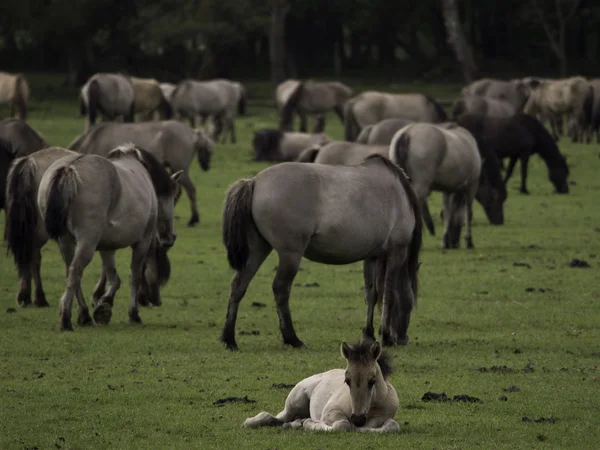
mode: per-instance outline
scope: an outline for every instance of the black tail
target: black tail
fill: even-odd
[[[172,118],[173,116],[173,110],[171,104],[161,91],[161,99],[159,108],[160,112],[160,114],[163,120],[168,120]]]
[[[316,146],[317,147],[312,147],[305,150],[300,154],[296,160],[296,162],[313,163],[314,163],[315,160],[320,150],[320,147]]]
[[[35,193],[35,165],[31,163],[28,158],[21,158],[14,165],[7,179],[7,193],[5,217],[5,231],[4,238],[8,249],[12,254],[20,276],[24,277],[28,272],[32,262],[34,250],[33,244],[37,225],[37,201]]]
[[[252,203],[255,179],[251,178],[240,180],[230,187],[227,193],[224,207],[222,231],[223,242],[227,250],[228,261],[230,265],[234,270],[239,271],[243,269],[248,261],[250,251],[248,240],[248,226],[255,226],[252,214]]]
[[[359,134],[361,130],[355,115],[354,112],[354,105],[356,100],[350,99],[344,106],[345,110],[344,119],[344,138],[346,141],[353,142]]]
[[[429,96],[425,96],[430,104],[433,106],[435,111],[437,115],[437,122],[444,122],[448,120],[447,114],[446,113],[444,109],[438,101]]]
[[[87,108],[86,103],[83,97],[83,95],[84,94],[80,93],[79,98],[79,105],[80,117],[84,117],[87,113]]]
[[[70,203],[77,193],[77,188],[75,174],[71,166],[63,166],[56,170],[50,182],[47,197],[47,202],[44,220],[45,227],[50,238],[56,240],[67,231],[67,222]]]
[[[304,82],[300,81],[296,89],[288,99],[282,110],[280,123],[279,130],[291,130],[293,127],[293,116],[301,99],[304,89]]]
[[[356,142],[362,144],[368,144],[369,138],[372,131],[374,127],[374,125],[369,125],[362,129],[360,133],[356,139]]]
[[[415,218],[415,226],[409,248],[407,263],[408,271],[414,296],[414,303],[416,306],[418,295],[418,270],[420,265],[419,256],[420,250],[422,246],[423,224],[422,226],[423,220],[419,201],[407,178],[407,181],[404,186],[413,210]]]
[[[87,109],[89,121],[90,125],[94,125],[100,108],[101,88],[97,80],[92,80],[88,87],[88,102]]]
[[[406,133],[402,133],[396,141],[394,150],[394,154],[396,159],[395,163],[404,170],[410,177],[410,170],[406,167],[410,145],[410,136]]]

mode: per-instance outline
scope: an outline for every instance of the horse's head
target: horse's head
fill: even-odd
[[[384,382],[382,371],[378,362],[382,352],[380,342],[364,341],[359,344],[352,346],[342,342],[341,347],[341,353],[347,361],[347,365],[345,373],[345,382],[350,392],[352,410],[350,419],[353,425],[360,427],[365,425],[367,418],[376,389],[376,384]]]
[[[562,194],[566,194],[569,192],[569,188],[567,180],[569,174],[569,170],[568,166],[566,162],[566,158],[561,154],[557,162],[553,166],[549,168],[548,172],[549,178],[551,182],[554,186],[557,193]]]
[[[487,216],[490,223],[494,225],[501,225],[504,223],[503,204],[507,197],[507,193],[505,185],[500,174],[500,162],[493,154],[489,157],[482,159],[482,167],[480,176],[479,185],[476,195],[476,199],[482,206]]]
[[[210,163],[212,155],[215,149],[215,143],[202,128],[198,128],[194,130],[196,135],[195,148],[196,153],[197,151],[198,160],[201,167],[204,171],[208,171],[210,168]]]

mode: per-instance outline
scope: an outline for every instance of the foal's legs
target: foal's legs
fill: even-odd
[[[377,302],[376,277],[376,272],[377,260],[372,258],[366,258],[363,263],[363,269],[365,289],[365,301],[367,305],[367,310],[365,326],[363,329],[363,337],[368,338],[375,339],[374,332],[373,323],[374,309]]]
[[[263,238],[258,235],[256,230],[249,230],[250,255],[245,266],[242,270],[236,272],[230,284],[230,292],[228,306],[225,323],[221,335],[221,341],[225,344],[228,350],[237,350],[238,348],[235,338],[235,326],[239,304],[245,294],[249,284],[259,268],[270,253],[272,248]]]
[[[284,344],[293,346],[297,348],[306,346],[299,339],[295,333],[289,308],[289,300],[292,284],[299,267],[303,253],[291,252],[278,252],[279,258],[279,263],[274,281],[272,287],[276,302],[278,312],[280,329]]]
[[[181,186],[183,187],[190,201],[191,213],[191,217],[188,223],[190,227],[194,225],[200,221],[199,215],[197,207],[196,188],[192,182],[186,170],[181,175],[178,181]]]

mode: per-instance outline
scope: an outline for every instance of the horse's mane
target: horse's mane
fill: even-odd
[[[107,157],[109,159],[117,159],[123,156],[134,154],[137,159],[142,163],[148,172],[158,196],[166,196],[173,195],[175,191],[175,185],[168,173],[160,162],[149,152],[136,146],[132,143],[127,143],[110,151]]]
[[[350,346],[349,351],[347,356],[349,361],[364,363],[369,362],[371,357],[370,349],[374,342],[375,341],[367,339],[357,343],[357,344]],[[391,361],[391,357],[386,351],[382,351],[377,361],[383,376],[385,380],[393,373],[393,369]]]

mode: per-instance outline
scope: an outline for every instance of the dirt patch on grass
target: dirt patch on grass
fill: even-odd
[[[221,407],[228,403],[256,403],[256,401],[248,398],[249,397],[245,396],[243,397],[228,397],[219,399],[213,402],[213,406],[214,405],[218,407]]]

